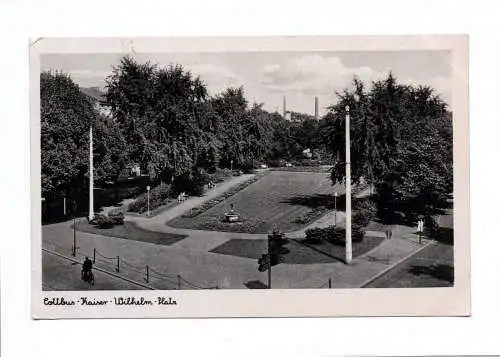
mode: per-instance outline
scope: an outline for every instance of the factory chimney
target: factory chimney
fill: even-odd
[[[283,99],[283,115],[286,119],[286,96],[284,96]]]
[[[315,97],[315,119],[318,120],[319,118],[319,110],[318,97]]]

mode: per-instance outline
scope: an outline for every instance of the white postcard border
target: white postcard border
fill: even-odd
[[[138,38],[130,39],[108,38],[83,38],[79,39],[43,38],[33,41],[30,47],[30,137],[31,213],[32,267],[32,316],[36,319],[79,318],[155,318],[186,317],[190,318],[217,317],[306,317],[341,316],[468,316],[470,312],[470,237],[469,214],[469,155],[468,114],[468,37],[463,35],[449,36],[362,36],[276,37],[218,38],[214,37],[198,38]],[[454,237],[455,285],[451,288],[384,289],[263,290],[140,291],[44,292],[41,287],[41,229],[40,146],[39,89],[40,55],[44,53],[153,53],[268,51],[320,51],[365,51],[450,50],[452,54],[454,137]],[[44,298],[56,297],[74,300],[84,297],[109,300],[120,296],[150,299],[154,300],[158,297],[170,297],[177,301],[177,305],[159,306],[118,306],[111,304],[104,306],[53,306],[44,304]]]

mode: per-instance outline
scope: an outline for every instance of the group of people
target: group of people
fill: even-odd
[[[178,202],[182,202],[186,200],[187,196],[185,192],[183,192],[179,194],[178,197]]]

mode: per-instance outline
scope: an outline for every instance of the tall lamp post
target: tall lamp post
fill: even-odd
[[[351,211],[351,173],[350,150],[350,122],[349,107],[347,104],[345,108],[346,113],[345,128],[345,137],[346,159],[346,220],[346,263],[350,264],[352,260],[352,252]]]
[[[94,218],[94,177],[93,154],[93,139],[92,126],[90,126],[89,137],[89,221],[92,221]]]

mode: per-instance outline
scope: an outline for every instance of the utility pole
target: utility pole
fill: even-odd
[[[346,233],[346,263],[350,264],[352,260],[352,251],[351,212],[351,169],[350,146],[350,123],[349,106],[346,104],[345,111],[346,109],[345,130],[346,166],[346,225],[345,229]]]
[[[90,126],[89,137],[89,219],[90,221],[94,219],[94,181],[93,152],[93,141],[92,126]]]

